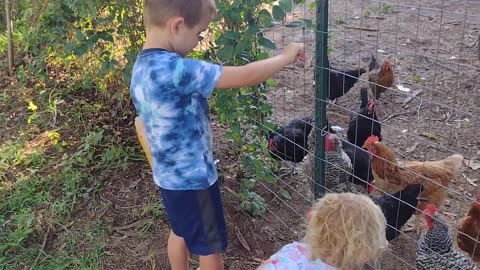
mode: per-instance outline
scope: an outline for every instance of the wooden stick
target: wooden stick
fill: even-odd
[[[8,63],[8,74],[9,76],[13,76],[13,39],[12,35],[13,29],[13,24],[11,16],[10,4],[10,0],[5,0],[5,11],[6,17],[7,31],[8,51],[8,57],[7,55]]]
[[[390,115],[386,118],[385,118],[383,122],[385,123],[392,119],[393,118],[397,117],[398,116],[405,115],[416,112],[414,111],[409,111],[405,112],[395,113]]]
[[[33,270],[35,266],[38,262],[42,254],[43,253],[46,246],[47,241],[50,231],[51,226],[49,225],[48,224],[48,228],[43,240],[43,242],[39,252],[33,263],[29,269],[32,270]],[[8,0],[5,1],[8,2]]]
[[[378,32],[378,29],[373,29],[369,28],[359,27],[347,26],[346,29],[357,30],[371,32]]]

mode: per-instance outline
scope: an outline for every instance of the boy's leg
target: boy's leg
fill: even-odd
[[[225,251],[227,244],[227,233],[220,191],[217,181],[207,189],[203,190],[190,190],[182,191],[161,189],[167,214],[175,236],[183,240],[183,244],[187,246],[189,252],[200,256],[201,270],[210,270],[223,269],[223,263],[221,253]],[[184,261],[184,257],[175,255],[184,253],[173,248],[178,246],[174,244],[172,248],[168,247],[169,258],[173,269],[177,270],[173,264],[178,260],[180,264]],[[175,244],[177,239],[172,236],[171,240]],[[171,259],[169,252],[173,253]]]
[[[223,270],[224,268],[223,259],[221,254],[217,253],[218,254],[213,254],[205,256],[199,256],[200,264],[200,270],[206,269],[217,270]]]
[[[168,239],[168,243],[167,248],[169,261],[172,268],[172,270],[189,270],[189,252],[187,248],[186,244],[183,238],[178,236],[172,231],[171,231]]]

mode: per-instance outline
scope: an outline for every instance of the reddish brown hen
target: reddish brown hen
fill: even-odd
[[[456,154],[441,160],[420,162],[418,161],[409,161],[400,166],[394,155],[383,143],[379,142],[377,136],[372,136],[368,138],[363,147],[367,149],[372,155],[372,171],[374,178],[375,185],[379,190],[390,193],[399,191],[409,185],[418,183],[423,185],[424,190],[420,195],[420,197],[433,204],[438,208],[443,204],[447,196],[447,188],[449,183],[458,173],[462,165],[463,156]],[[418,204],[418,209],[423,210],[426,206],[427,202],[421,201]],[[416,226],[417,232],[419,232],[419,224],[417,222]]]
[[[480,196],[472,205],[469,211],[466,216],[462,218],[459,222],[457,237],[457,242],[460,249],[468,253],[472,258],[475,262],[480,262]]]
[[[371,82],[370,87],[375,98],[378,99],[380,98],[380,94],[385,92],[389,88],[393,85],[394,77],[393,71],[391,65],[391,59],[389,56],[384,62],[380,69],[375,69],[370,71],[369,78],[369,82]],[[372,62],[375,60],[372,54]],[[372,68],[376,65],[371,65]]]

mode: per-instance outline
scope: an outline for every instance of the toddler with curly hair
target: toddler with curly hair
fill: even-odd
[[[364,195],[349,193],[329,193],[315,203],[309,214],[305,237],[302,242],[294,242],[284,246],[261,265],[256,270],[281,270],[285,269],[294,270],[347,270],[362,269],[366,263],[376,260],[388,245],[385,235],[386,223],[384,216],[381,210],[371,199]]]

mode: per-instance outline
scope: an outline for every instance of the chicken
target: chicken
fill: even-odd
[[[440,207],[444,202],[447,196],[447,188],[449,183],[458,173],[462,165],[463,156],[456,154],[448,157],[442,160],[421,162],[415,161],[405,162],[404,166],[399,165],[393,154],[384,144],[380,142],[376,136],[371,136],[366,141],[363,147],[367,149],[372,155],[372,172],[374,176],[374,183],[379,189],[385,192],[396,192],[408,185],[419,183],[423,184],[424,190],[420,196],[426,199],[437,207]],[[421,211],[426,207],[426,202],[419,202],[418,207]],[[418,219],[416,224],[417,232],[419,232]]]
[[[472,257],[475,262],[480,262],[480,196],[472,205],[469,211],[466,216],[462,218],[459,222],[457,237],[457,243],[460,249],[468,253]]]
[[[342,141],[342,148],[349,158],[352,164],[353,170],[353,174],[350,175],[349,183],[346,183],[343,187],[339,187],[335,190],[338,192],[345,190],[351,192],[353,192],[365,194],[367,185],[369,183],[373,180],[373,175],[371,169],[371,158],[368,152],[365,150],[352,144],[347,141]],[[308,140],[309,144],[311,143],[312,145],[308,147],[313,154],[315,141],[314,140],[315,137],[313,133]],[[336,134],[335,130],[329,126],[327,119],[327,125],[329,128],[329,133]],[[360,185],[360,187],[354,186],[356,185]],[[312,133],[315,131],[312,129]]]
[[[370,69],[368,79],[370,83],[371,81],[370,87],[375,98],[378,99],[380,98],[380,94],[385,92],[389,88],[393,85],[394,77],[393,71],[391,65],[391,59],[389,56],[384,62],[380,69],[376,68],[379,65],[375,64],[370,64],[369,67]],[[372,55],[372,63],[376,63],[376,58]]]
[[[312,126],[314,123],[314,119],[311,115],[306,117],[298,118],[292,120],[282,127],[275,133],[270,134],[268,142],[268,149],[272,157],[278,160],[285,160],[297,163],[302,161],[307,153],[306,148],[308,141],[308,136],[312,130]]]
[[[360,92],[361,94],[361,105],[358,114],[354,114],[351,118],[348,127],[347,133],[347,137],[348,141],[360,147],[362,147],[364,143],[369,136],[374,135],[378,137],[380,141],[382,140],[381,133],[381,125],[378,120],[377,116],[374,109],[375,103],[373,99],[368,99],[368,92],[367,88],[361,88]]]
[[[381,197],[372,197],[372,199],[376,204],[380,206],[387,222],[386,234],[386,238],[389,242],[394,239],[399,235],[401,227],[409,220],[415,211],[419,199],[418,197],[422,189],[422,184],[413,184],[398,192],[391,194],[387,194]]]
[[[428,230],[417,242],[416,261],[416,268],[420,270],[478,270],[474,263],[466,256],[458,250],[453,247],[452,241],[449,235],[449,227],[437,212],[437,208],[432,204],[428,204],[424,211],[427,224]]]
[[[346,182],[350,179],[352,168],[352,164],[350,159],[346,153],[342,150],[342,143],[339,137],[332,133],[328,132],[325,136],[325,178],[326,188],[329,190],[342,183]],[[309,153],[305,160],[305,168],[307,176],[311,179],[315,179],[315,156]],[[311,132],[309,136],[309,143],[308,148],[311,153],[315,153],[315,132]]]
[[[328,62],[329,66],[329,90],[326,97],[330,100],[334,100],[342,96],[351,90],[351,89],[357,81],[360,76],[366,72],[366,70],[362,68],[357,69],[353,70],[340,70],[336,69],[330,65],[330,62]]]
[[[363,186],[364,191],[365,193],[368,183],[372,182],[374,178],[371,167],[371,158],[369,154],[366,150],[352,144],[345,140],[342,144],[342,148],[347,155],[350,159],[352,163],[353,170],[353,174],[349,181],[355,184]]]

